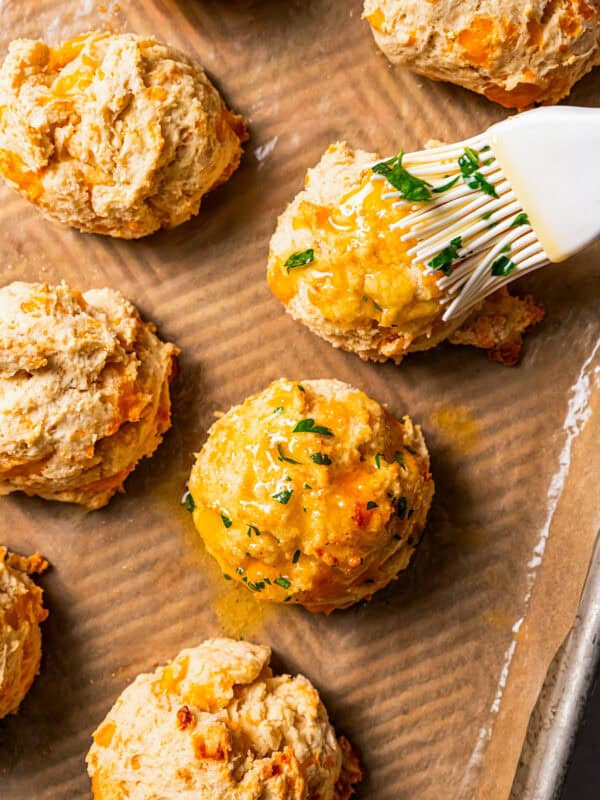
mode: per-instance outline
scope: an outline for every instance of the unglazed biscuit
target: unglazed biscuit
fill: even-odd
[[[464,0],[365,0],[364,15],[371,25],[377,43],[389,59],[433,79],[449,81],[484,95],[493,101],[510,108],[523,108],[535,103],[554,103],[568,94],[575,83],[600,62],[600,8],[593,0]]]
[[[172,662],[150,674],[141,674],[121,695],[96,732],[87,760],[95,800],[233,800],[348,800],[361,774],[357,758],[344,738],[338,740],[317,691],[304,676],[274,676],[269,666],[270,648],[228,639],[210,639],[195,648],[183,650]]]
[[[382,196],[392,188],[386,180],[371,181],[371,166],[377,159],[375,154],[351,149],[343,143],[336,143],[328,149],[317,166],[308,171],[305,186],[280,217],[270,245],[268,279],[271,289],[292,316],[335,346],[354,352],[362,358],[377,361],[393,360],[398,364],[408,352],[429,349],[446,339],[460,344],[467,343],[490,350],[497,361],[506,353],[505,363],[515,363],[520,354],[522,332],[540,319],[544,312],[528,298],[511,297],[504,288],[493,298],[489,298],[467,318],[444,323],[442,317],[444,309],[437,276],[414,264],[407,252],[411,245],[389,226],[411,210],[409,205],[394,209],[393,203]],[[476,326],[475,322],[483,314],[489,324]]]
[[[127,34],[91,32],[52,49],[41,41],[19,40],[12,42],[0,73],[0,171],[7,183],[38,206],[46,216],[84,231],[134,239],[180,224],[199,212],[202,195],[229,178],[239,164],[246,133],[244,121],[230,112],[201,67],[181,52],[154,39]]]
[[[49,499],[79,503],[93,510],[106,504],[143,457],[152,455],[170,424],[170,381],[178,348],[159,340],[152,324],[143,322],[134,306],[117,291],[108,289],[92,290],[81,295],[63,283],[57,286],[16,282],[0,288],[0,495],[20,491]]]
[[[357,389],[336,380],[308,380],[300,383],[282,379],[230,410],[213,425],[192,471],[189,487],[194,503],[194,522],[207,547],[227,577],[243,583],[260,599],[303,604],[308,610],[327,612],[352,605],[388,584],[402,570],[407,567],[422,533],[434,490],[428,454],[420,428],[407,417],[398,422],[382,406]]]
[[[39,625],[47,618],[47,612],[42,603],[42,591],[29,576],[34,573],[42,573],[46,568],[48,563],[37,554],[27,559],[14,554],[8,555],[6,548],[0,546],[0,719],[11,713],[16,713],[39,670],[41,655],[41,634]]]

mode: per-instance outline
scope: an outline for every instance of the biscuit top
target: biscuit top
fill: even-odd
[[[395,189],[385,180],[373,181],[371,167],[377,156],[361,151],[352,151],[344,144],[337,143],[330,147],[316,167],[308,171],[304,189],[283,213],[271,242],[268,277],[271,290],[286,305],[312,306],[340,331],[376,325],[395,330],[395,335],[405,334],[408,346],[411,340],[429,332],[441,315],[436,275],[427,275],[422,268],[414,266],[407,252],[413,243],[401,239],[400,233],[390,231],[389,225],[411,212],[411,204],[395,209],[392,201],[381,196]],[[293,266],[293,255],[312,250],[312,260],[305,265]]]
[[[271,676],[269,648],[227,639],[211,639],[196,647],[182,651],[173,661],[151,674],[141,675],[125,690],[94,735],[94,742],[87,759],[95,800],[106,800],[126,796],[132,800],[248,800],[269,796],[273,800],[334,800],[342,763],[342,753],[317,692],[304,676]]]
[[[242,120],[230,113],[200,66],[178,51],[151,38],[93,31],[53,48],[40,41],[15,40],[0,71],[0,173],[15,188],[55,218],[85,230],[132,238],[178,224],[197,212],[201,195],[229,175],[238,164],[245,131]]]

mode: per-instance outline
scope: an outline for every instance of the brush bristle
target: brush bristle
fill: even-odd
[[[463,316],[486,297],[507,283],[549,262],[548,258],[484,136],[480,136],[460,143],[404,155],[373,165],[373,180],[389,180],[391,190],[381,195],[397,208],[411,208],[410,212],[391,225],[391,229],[405,241],[414,243],[408,251],[414,263],[430,273],[439,273],[438,287],[444,292],[443,302],[447,304],[443,317],[445,321]]]

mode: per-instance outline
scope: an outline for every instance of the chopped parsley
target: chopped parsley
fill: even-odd
[[[305,392],[305,388],[300,384],[297,385],[298,390],[304,393]]]
[[[291,601],[292,597],[293,596],[289,595],[284,598],[284,602],[288,602]]]
[[[385,457],[383,453],[377,453],[374,459],[377,470],[381,468],[381,459],[385,459]]]
[[[247,533],[248,537],[251,537],[253,531],[256,536],[261,536],[260,531],[256,526],[252,525],[248,525],[248,528]]]
[[[491,217],[493,213],[493,211],[488,211],[490,212],[485,213],[480,216],[480,219],[485,220],[489,220]]]
[[[372,298],[367,295],[363,295],[362,299],[363,299],[364,302],[371,302],[375,308],[375,309],[379,311],[383,311],[383,307],[379,304]]]
[[[467,186],[472,189],[478,189],[493,197],[499,197],[493,185],[489,183],[483,175],[478,171],[481,165],[478,153],[471,148],[466,147],[463,155],[459,157],[458,164],[464,181]]]
[[[396,509],[397,516],[401,519],[405,518],[407,507],[407,502],[406,497],[403,496],[399,498]]]
[[[288,257],[284,264],[289,274],[290,269],[306,266],[314,261],[314,249],[310,248],[303,251],[294,253]]]
[[[223,576],[225,580],[231,581],[232,579],[230,575],[224,573]]]
[[[304,483],[304,487],[302,487],[306,490],[311,490],[312,488],[312,486],[307,483]]]
[[[265,582],[263,581],[259,581],[255,583],[253,583],[249,581],[247,581],[247,586],[253,591],[258,592],[262,591],[265,587]]]
[[[222,513],[220,515],[225,528],[230,528],[232,525],[232,521],[226,516]]]
[[[510,252],[511,248],[511,245],[509,244],[505,244],[500,251],[500,253],[506,253]]]
[[[298,461],[284,455],[283,449],[281,444],[277,444],[277,449],[279,454],[278,459],[280,461],[284,461],[293,464],[302,464]]]
[[[288,503],[293,493],[293,490],[283,490],[273,495],[272,494],[272,498],[284,505]]]
[[[402,165],[404,152],[400,151],[398,155],[387,160],[377,163],[372,167],[372,171],[385,177],[390,184],[399,192],[401,198],[410,201],[418,202],[431,200],[431,185],[425,181],[409,173]]]
[[[521,211],[514,219],[511,224],[511,227],[516,227],[522,225],[529,225],[530,223],[527,213]]]
[[[297,563],[301,555],[300,550],[296,550],[292,558],[292,563],[295,564]]]
[[[414,456],[416,456],[418,455],[417,451],[413,448],[407,445],[404,445],[404,449]]]
[[[310,458],[315,464],[327,466],[331,464],[332,462],[328,455],[318,452],[311,454]]]
[[[241,567],[239,565],[236,569],[236,573],[239,575],[243,575],[244,571],[245,570]]]
[[[459,257],[459,252],[462,246],[462,237],[459,236],[451,240],[450,244],[438,253],[428,264],[429,267],[435,270],[440,270],[446,275],[450,275],[452,263]]]
[[[378,507],[378,504],[377,503],[373,501],[369,501],[366,506],[367,510],[370,510]]]
[[[275,414],[279,414],[283,413],[284,409],[284,407],[283,406],[279,406],[274,409],[272,413]]]
[[[457,183],[461,176],[457,176],[445,184],[432,188],[432,193],[441,193],[446,191],[453,187]]]
[[[491,274],[495,276],[508,276],[516,267],[515,263],[505,255],[502,255],[495,259],[491,266]]]
[[[291,582],[286,578],[282,576],[281,576],[276,579],[275,579],[274,583],[280,586],[285,589],[289,589],[291,586]]]
[[[184,506],[187,511],[191,513],[195,510],[195,502],[190,492],[186,491],[183,496],[180,503]]]
[[[327,436],[334,436],[333,432],[328,427],[315,425],[314,419],[310,418],[299,421],[292,432],[294,433],[298,433],[302,432],[311,433]]]

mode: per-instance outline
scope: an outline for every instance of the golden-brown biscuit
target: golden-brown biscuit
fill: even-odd
[[[48,563],[38,554],[25,559],[14,554],[8,555],[6,548],[0,546],[0,719],[11,713],[16,713],[39,670],[41,655],[41,634],[39,626],[48,616],[42,601],[43,592],[29,576],[44,571]]]
[[[427,450],[421,431],[407,416],[398,422],[381,405],[353,387],[335,380],[307,380],[300,383],[282,379],[230,410],[214,424],[192,471],[189,487],[194,503],[194,522],[207,547],[227,577],[242,583],[260,599],[303,604],[308,610],[327,612],[352,605],[388,584],[409,562],[422,533],[434,489]]]
[[[305,677],[284,675],[274,677],[269,666],[270,648],[228,639],[210,639],[194,648],[183,650],[172,662],[150,674],[142,674],[126,688],[96,732],[87,760],[95,800],[183,800],[261,800],[347,800],[361,776],[358,760],[343,737],[338,740],[315,688]]]
[[[271,241],[268,268],[268,280],[272,291],[291,315],[333,345],[358,354],[363,359],[400,362],[407,353],[431,348],[446,339],[461,344],[470,344],[490,350],[495,358],[510,345],[514,361],[518,359],[523,331],[540,319],[544,312],[531,301],[510,296],[505,288],[496,298],[489,298],[466,318],[444,323],[442,298],[437,283],[439,273],[429,274],[420,266],[415,266],[407,252],[411,245],[388,227],[410,211],[411,205],[395,209],[391,201],[381,196],[392,189],[386,180],[372,181],[371,165],[378,160],[375,154],[353,149],[338,142],[328,149],[317,166],[308,172],[304,188],[281,215]],[[489,316],[490,303],[497,323],[480,335],[473,329],[480,314]],[[461,335],[461,326],[466,326],[470,335]]]
[[[449,81],[479,93],[508,108],[523,108],[535,103],[554,103],[568,94],[575,83],[600,62],[600,9],[594,0],[475,0],[365,0],[364,15],[371,25],[377,43],[389,59],[433,79]]]
[[[79,503],[92,510],[106,504],[143,457],[152,455],[170,424],[170,385],[177,348],[158,339],[153,324],[143,322],[134,306],[118,292],[110,289],[92,290],[82,295],[62,283],[58,286],[16,282],[0,288],[0,495],[20,491],[49,499]]]
[[[91,32],[51,49],[41,41],[19,40],[12,42],[0,73],[0,172],[7,182],[51,218],[85,231],[126,238],[136,238],[179,225],[198,213],[203,194],[228,179],[239,163],[246,134],[244,121],[231,113],[201,67],[181,52],[154,39],[122,33]]]

